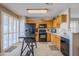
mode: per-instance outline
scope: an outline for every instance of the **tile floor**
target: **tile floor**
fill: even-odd
[[[55,48],[52,48],[52,50],[49,46],[55,47],[54,46],[51,42],[37,42],[37,48],[34,48],[34,52],[35,56],[63,56],[63,55],[60,51]],[[21,47],[22,43],[18,43],[17,46],[17,48],[16,48],[10,52],[6,52],[0,55],[7,56],[20,56]],[[25,50],[24,54],[26,52]]]

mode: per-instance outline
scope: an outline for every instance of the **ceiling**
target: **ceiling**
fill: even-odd
[[[63,11],[68,8],[71,8],[71,13],[72,15],[70,16],[74,16],[77,17],[79,13],[79,4],[75,3],[77,4],[71,3],[67,4],[69,3],[50,3],[52,4],[44,3],[2,3],[2,5],[9,9],[18,15],[22,16],[35,17],[52,17],[56,16]],[[47,8],[48,9],[48,13],[44,14],[29,14],[27,11],[27,9],[33,9],[31,8],[36,9],[43,8]]]

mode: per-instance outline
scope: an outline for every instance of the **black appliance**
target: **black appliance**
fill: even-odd
[[[61,52],[62,52],[64,56],[69,56],[69,39],[67,39],[63,37],[61,37]]]
[[[52,33],[56,33],[58,31],[54,28],[52,28],[51,31]]]
[[[35,35],[35,33],[36,27],[35,29],[36,25],[35,24],[27,23],[25,26],[25,31],[26,35],[32,36],[30,35]]]
[[[39,27],[39,41],[42,42],[46,42],[47,40],[47,35],[46,31],[47,25],[45,24],[40,24]]]

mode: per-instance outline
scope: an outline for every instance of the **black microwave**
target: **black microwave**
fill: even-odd
[[[57,31],[57,30],[53,28],[54,29],[51,29],[52,34],[53,33],[56,33]]]

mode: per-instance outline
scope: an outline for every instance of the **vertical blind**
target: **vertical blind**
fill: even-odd
[[[5,14],[7,13],[2,12],[2,29],[3,29],[2,33],[3,45],[3,49],[5,50],[12,46],[16,43],[18,42],[18,38],[19,28],[19,19],[16,19],[18,18]]]
[[[79,20],[73,19],[75,20],[71,20],[70,23],[70,28],[72,33],[79,33]]]

